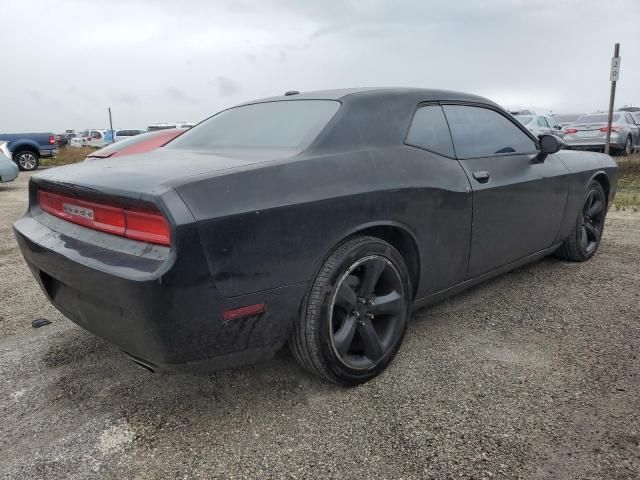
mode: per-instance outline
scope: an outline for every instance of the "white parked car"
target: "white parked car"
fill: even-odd
[[[196,125],[195,123],[187,122],[178,122],[174,123],[162,123],[152,124],[147,126],[147,131],[154,131],[167,129],[184,128],[190,128]]]
[[[107,130],[99,129],[89,129],[76,132],[76,137],[72,138],[69,145],[73,147],[81,147],[88,146],[92,147],[101,148],[106,145],[105,139],[105,135],[107,132]]]
[[[114,130],[115,135],[114,136],[114,142],[116,142],[127,139],[145,132],[144,130],[138,129],[122,129],[118,130]]]

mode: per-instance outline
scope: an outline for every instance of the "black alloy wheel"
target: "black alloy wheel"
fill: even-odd
[[[396,249],[388,243],[378,238],[363,236],[350,239],[337,247],[327,258],[312,284],[303,303],[300,316],[295,323],[289,342],[292,352],[302,366],[323,378],[342,385],[355,385],[368,381],[383,371],[393,359],[399,348],[405,335],[412,302],[411,278],[404,259]]]
[[[331,313],[330,319],[332,336],[332,345],[337,356],[347,367],[363,370],[373,367],[391,348],[403,325],[406,312],[405,295],[403,282],[399,272],[389,260],[379,255],[371,255],[356,261],[341,277],[336,287],[330,307]]]
[[[580,245],[585,254],[592,255],[599,245],[604,226],[605,212],[605,198],[601,188],[593,188],[587,194],[582,211],[582,223],[580,227]]]
[[[584,198],[583,205],[578,215],[576,225],[568,237],[555,253],[560,258],[572,261],[585,261],[592,257],[596,252],[598,248],[603,234],[605,219],[607,208],[607,198],[602,186],[598,181],[592,181],[588,188]]]

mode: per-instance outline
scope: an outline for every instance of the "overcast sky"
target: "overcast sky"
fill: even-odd
[[[109,0],[105,2],[72,0],[23,0],[3,3],[0,33],[0,132],[107,128],[107,106],[112,106],[115,128],[139,128],[155,122],[198,121],[223,108],[245,100],[284,93],[287,89],[306,90],[360,86],[415,86],[458,90],[484,95],[507,107],[532,107],[541,112],[591,111],[608,108],[609,66],[614,42],[621,42],[622,65],[616,105],[640,104],[640,0],[439,0],[253,0],[218,1],[212,0]]]

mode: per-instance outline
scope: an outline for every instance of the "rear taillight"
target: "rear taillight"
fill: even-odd
[[[601,127],[599,130],[602,132],[606,133],[608,130],[608,128],[606,127]],[[611,127],[611,132],[617,132],[620,130],[616,127]]]
[[[577,131],[577,129],[571,128],[567,128],[569,129],[565,129],[564,133],[567,134],[575,134]]]
[[[50,135],[49,138],[49,144],[53,145],[56,144],[56,140],[54,135]]]
[[[37,196],[39,205],[41,209],[55,216],[76,224],[108,233],[150,243],[170,246],[170,229],[168,221],[159,211],[129,208],[83,200],[39,189]]]

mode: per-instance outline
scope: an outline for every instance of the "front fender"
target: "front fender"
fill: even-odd
[[[36,150],[34,151],[40,152],[40,148],[38,144],[34,141],[28,140],[20,140],[16,141],[9,142],[8,147],[9,151],[13,154],[22,150],[26,148]]]

